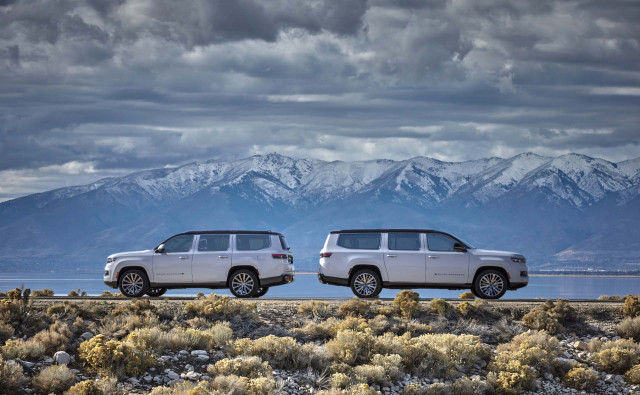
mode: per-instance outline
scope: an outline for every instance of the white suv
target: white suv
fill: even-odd
[[[470,246],[451,235],[443,232],[423,229],[365,229],[332,231],[327,238],[324,246],[320,253],[320,266],[318,276],[321,283],[335,285],[350,286],[355,295],[362,298],[369,298],[377,296],[383,288],[406,289],[419,288],[470,289],[478,297],[488,299],[498,299],[508,290],[517,289],[528,285],[528,272],[525,257],[520,254],[510,252],[481,250]]]
[[[129,297],[140,297],[146,294],[153,297],[161,296],[167,289],[180,288],[228,288],[237,298],[258,297],[264,295],[270,287],[294,282],[293,256],[289,251],[285,238],[282,234],[269,231],[191,231],[172,236],[152,250],[119,253],[108,256],[103,281],[112,288],[119,288],[123,295]]]

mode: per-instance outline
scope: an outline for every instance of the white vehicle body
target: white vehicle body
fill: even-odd
[[[432,230],[418,229],[365,229],[335,231],[330,233],[320,254],[319,280],[324,283],[335,285],[350,286],[354,275],[358,270],[369,269],[375,272],[381,280],[381,287],[401,289],[420,288],[469,289],[475,292],[474,287],[479,274],[491,269],[503,275],[503,290],[520,288],[528,285],[528,271],[524,256],[513,252],[484,250],[471,247],[447,233]],[[483,295],[479,292],[476,296],[492,298],[497,295]],[[505,292],[500,290],[498,298]],[[357,296],[368,297],[359,294],[354,290]]]
[[[258,282],[257,286],[263,288],[290,283],[294,280],[293,256],[290,252],[283,235],[268,231],[193,231],[175,235],[166,240],[154,249],[113,254],[108,257],[104,275],[104,283],[113,288],[121,287],[121,278],[126,271],[139,270],[148,278],[148,289],[194,288],[229,288],[232,275],[239,270],[247,270],[255,274]]]

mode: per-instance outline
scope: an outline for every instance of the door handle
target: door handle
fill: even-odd
[[[429,258],[434,259],[436,259],[440,257],[438,256],[432,255],[428,255]]]
[[[189,258],[187,257],[179,256],[178,258],[182,260],[185,260]]]
[[[229,258],[229,256],[219,255],[218,257],[221,259],[225,259]]]
[[[385,256],[392,258],[396,258],[397,256],[398,255],[393,255],[389,254]]]

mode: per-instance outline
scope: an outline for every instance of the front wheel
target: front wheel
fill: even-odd
[[[145,273],[137,269],[135,269],[126,271],[120,278],[119,281],[119,288],[123,296],[134,298],[141,297],[149,290],[149,282],[147,277]]]
[[[259,282],[257,277],[254,272],[245,269],[234,272],[231,277],[229,283],[229,289],[233,295],[239,298],[249,298],[254,296],[258,292],[259,288]]]
[[[270,287],[262,287],[252,296],[255,298],[256,298],[260,297],[264,295],[268,292],[269,288]]]
[[[374,298],[382,291],[382,283],[378,274],[372,270],[368,269],[364,269],[356,272],[351,278],[350,285],[353,293],[360,298]]]
[[[149,288],[149,289],[146,294],[150,297],[159,297],[166,293],[167,292],[167,288]]]
[[[487,299],[498,299],[503,296],[507,289],[508,284],[506,276],[502,272],[491,269],[482,272],[477,276],[474,285],[474,290],[480,298]]]

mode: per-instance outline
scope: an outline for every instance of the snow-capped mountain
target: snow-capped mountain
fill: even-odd
[[[532,266],[580,265],[581,256],[590,256],[590,266],[598,266],[592,258],[615,238],[626,240],[623,248],[605,254],[607,259],[623,259],[627,268],[630,259],[640,270],[640,241],[637,221],[640,217],[640,158],[615,163],[582,155],[571,154],[553,158],[526,153],[508,159],[490,158],[466,162],[444,162],[422,156],[401,161],[381,160],[350,162],[295,159],[276,154],[258,156],[232,161],[195,162],[178,167],[137,172],[124,177],[103,179],[89,185],[63,188],[0,203],[0,270],[14,270],[19,265],[37,270],[58,265],[99,270],[106,255],[119,250],[149,248],[173,233],[190,229],[259,228],[283,231],[299,254],[299,268],[315,269],[314,255],[320,248],[328,231],[343,227],[430,227],[447,230],[482,247],[518,249],[532,257]]]

